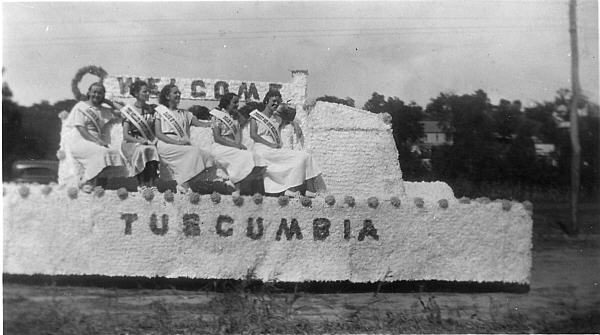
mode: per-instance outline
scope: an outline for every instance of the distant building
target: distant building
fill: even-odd
[[[452,144],[452,140],[448,137],[438,125],[439,121],[421,121],[424,131],[425,135],[422,139],[422,142],[426,145],[435,146],[447,144]]]

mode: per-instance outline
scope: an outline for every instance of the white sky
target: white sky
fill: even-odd
[[[284,82],[291,80],[290,69],[308,69],[309,96],[315,98],[326,94],[354,98],[360,108],[374,91],[424,105],[441,92],[470,93],[482,88],[496,104],[500,98],[528,102],[552,100],[558,88],[570,88],[570,49],[568,27],[568,0],[545,1],[456,0],[450,1],[324,2],[80,2],[2,3],[3,31],[2,62],[5,69],[4,77],[19,104],[28,105],[45,100],[52,102],[73,97],[69,84],[77,69],[87,65],[100,65],[111,74],[168,77],[231,79]],[[598,4],[596,0],[579,0],[578,5],[580,80],[585,94],[598,103]]]

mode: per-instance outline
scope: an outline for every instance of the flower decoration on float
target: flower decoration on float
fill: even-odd
[[[166,190],[163,194],[164,200],[167,202],[173,202],[174,200],[174,195],[173,191],[169,189],[170,190]]]
[[[309,99],[307,99],[303,105],[303,108],[306,112],[310,112],[315,106],[317,101],[313,98]]]
[[[62,111],[58,114],[58,116],[62,121],[66,120],[69,115],[69,112],[68,112],[64,110]]]
[[[526,200],[522,203],[525,210],[531,213],[532,211],[533,213],[533,203],[527,200]]]
[[[241,207],[243,205],[244,201],[243,197],[238,194],[234,193],[233,195],[232,193],[232,200],[235,205],[239,207]]]
[[[142,195],[144,199],[148,201],[152,201],[154,197],[154,193],[151,188],[146,188],[142,191]]]
[[[390,203],[395,207],[397,208],[401,206],[401,200],[396,196],[392,196],[390,199]]]
[[[390,125],[392,124],[392,117],[389,113],[385,112],[383,113],[379,113],[381,114],[381,118],[384,123]]]
[[[64,150],[58,150],[56,154],[56,157],[60,160],[64,160],[66,158],[66,154]]]
[[[126,188],[124,187],[122,187],[117,190],[117,195],[121,200],[125,200],[128,196],[128,192]]]
[[[93,192],[95,197],[100,198],[104,195],[105,191],[103,187],[101,186],[95,186]]]
[[[487,197],[480,197],[476,199],[476,201],[482,204],[487,204],[491,202],[491,200]]]
[[[325,203],[330,207],[335,205],[336,201],[335,197],[332,195],[327,195],[325,198]]]
[[[27,198],[29,196],[30,192],[30,190],[28,186],[22,185],[18,190],[18,192],[22,198]]]
[[[282,207],[287,206],[289,202],[289,197],[286,195],[280,195],[278,199],[278,204]]]
[[[81,188],[81,189],[84,193],[88,193],[88,194],[92,192],[93,188],[92,185],[88,184],[84,184]]]
[[[67,194],[70,199],[77,199],[78,195],[79,188],[72,186],[67,189]]]
[[[221,195],[219,193],[215,192],[213,192],[210,196],[211,201],[215,204],[219,204],[221,201]]]
[[[41,192],[43,195],[47,195],[51,193],[52,189],[53,188],[48,185],[44,185],[41,190]]]
[[[74,78],[72,79],[71,86],[72,91],[76,99],[81,101],[87,99],[87,95],[80,92],[78,86],[85,74],[91,74],[99,77],[99,81],[101,84],[108,75],[108,74],[104,69],[98,66],[90,65],[79,69],[76,73]]]
[[[371,208],[377,208],[379,205],[379,201],[377,197],[369,197],[367,200],[368,206]]]
[[[345,196],[344,199],[344,203],[348,205],[350,207],[354,207],[355,205],[355,201],[354,197],[350,196]]]
[[[311,207],[312,205],[312,201],[309,197],[303,196],[300,199],[301,204],[305,207]]]
[[[419,208],[423,208],[424,206],[424,200],[422,198],[418,197],[417,197],[415,198],[414,199],[414,204]]]
[[[509,200],[505,199],[503,200],[502,201],[502,209],[506,211],[508,211],[510,210],[512,206],[512,202]]]
[[[191,204],[198,204],[200,201],[200,194],[196,192],[191,192],[189,195],[189,200]]]
[[[257,205],[258,205],[262,204],[263,200],[263,195],[258,193],[257,193],[252,196],[252,198],[253,202]]]
[[[449,205],[448,200],[446,199],[440,199],[438,202],[439,207],[443,209],[447,209]]]

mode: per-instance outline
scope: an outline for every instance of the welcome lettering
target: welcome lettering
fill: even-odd
[[[158,97],[162,88],[168,84],[174,84],[180,87],[182,98],[191,99],[214,100],[218,100],[225,94],[229,92],[237,93],[241,100],[248,101],[260,101],[269,90],[279,91],[283,88],[283,84],[273,83],[262,83],[260,87],[256,83],[240,81],[230,81],[203,79],[182,79],[178,80],[174,78],[159,78],[149,77],[145,78],[121,76],[115,78],[118,85],[118,95],[129,97],[130,86],[137,80],[142,80],[148,83],[148,88],[150,92],[150,96],[154,98]]]

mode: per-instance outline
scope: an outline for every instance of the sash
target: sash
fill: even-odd
[[[269,132],[269,133],[274,140],[275,140],[276,144],[281,145],[281,141],[279,133],[276,128],[270,120],[263,114],[257,110],[252,111],[249,115],[254,118],[257,122],[259,122],[266,127]]]
[[[162,105],[160,105],[156,107],[155,111],[160,114],[161,118],[167,121],[171,126],[173,128],[177,131],[178,135],[182,138],[187,139],[188,137],[184,129],[177,121],[171,113],[169,109]]]
[[[80,109],[80,110],[93,124],[96,128],[99,135],[100,136],[101,136],[100,117],[94,112],[94,108],[93,107],[89,107],[85,109]]]
[[[143,137],[147,140],[151,142],[154,140],[154,134],[146,121],[135,108],[132,108],[129,104],[121,109],[121,113],[140,131]]]
[[[236,128],[233,118],[227,113],[216,109],[212,109],[209,114],[213,115],[214,116],[219,120],[223,122],[232,132],[235,135],[237,132],[237,126]]]

